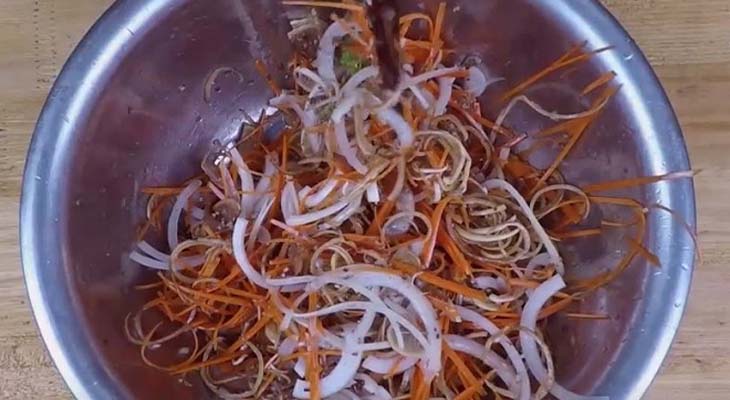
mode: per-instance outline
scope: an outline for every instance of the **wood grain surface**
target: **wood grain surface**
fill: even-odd
[[[729,399],[730,393],[730,304],[725,295],[730,278],[730,213],[727,206],[730,196],[730,37],[730,0],[603,0],[608,7],[632,34],[652,62],[670,95],[684,129],[694,166],[704,171],[696,180],[699,211],[700,239],[705,261],[697,268],[688,310],[670,356],[648,395],[648,399]],[[27,302],[21,272],[17,233],[20,187],[24,158],[36,118],[50,86],[63,62],[85,31],[109,4],[111,0],[0,0],[0,261],[0,399],[62,399],[71,397],[40,342]]]

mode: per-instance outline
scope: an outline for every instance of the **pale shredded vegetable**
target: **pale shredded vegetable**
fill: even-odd
[[[337,11],[327,20],[309,8],[303,18],[292,20],[289,37],[294,43],[317,35],[309,53],[297,52],[289,66],[290,87],[280,88],[267,71],[261,71],[274,92],[268,104],[278,110],[246,123],[240,141],[214,147],[201,164],[202,173],[178,187],[144,189],[149,196],[146,218],[129,259],[156,272],[153,281],[139,288],[150,292],[151,301],[127,318],[125,331],[130,341],[139,346],[144,363],[185,379],[196,373],[213,394],[224,399],[266,398],[335,399],[473,399],[481,398],[540,399],[549,393],[561,400],[601,398],[578,395],[556,383],[551,341],[544,333],[548,318],[576,304],[592,290],[611,281],[637,257],[656,258],[642,243],[647,209],[632,199],[598,196],[594,193],[677,179],[693,178],[693,171],[589,185],[585,190],[564,181],[561,164],[618,90],[609,75],[598,77],[584,89],[586,110],[576,113],[553,112],[523,94],[532,84],[592,53],[578,48],[523,83],[488,77],[485,65],[457,65],[450,46],[441,36],[451,19],[444,3],[432,17],[422,12],[400,16],[397,39],[404,62],[397,85],[386,88],[376,46],[382,45],[367,17],[368,4],[356,1],[285,1],[293,7],[309,6]],[[561,253],[559,242],[597,237],[606,229],[626,229],[632,236],[627,255],[616,268],[594,278],[573,281],[566,278],[573,266]],[[520,144],[559,134],[561,151],[552,164],[541,169],[529,163]],[[510,127],[509,115],[520,102],[534,111],[533,117],[555,125],[533,138]],[[620,206],[635,217],[629,221],[594,221],[595,209]],[[212,81],[232,69],[218,68],[208,75],[203,100],[210,101]],[[495,94],[504,102],[495,109],[483,109],[477,98]],[[170,346],[177,358],[165,360],[156,349]],[[416,36],[416,25],[428,30]]]

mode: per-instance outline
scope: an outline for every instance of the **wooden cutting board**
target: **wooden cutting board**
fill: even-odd
[[[693,289],[686,316],[670,356],[647,397],[651,399],[730,399],[730,307],[725,290],[730,280],[730,213],[727,206],[730,195],[730,36],[730,0],[603,0],[638,41],[656,69],[668,91],[681,120],[695,168],[704,170],[697,180],[701,245],[705,261],[697,267]],[[108,0],[0,0],[0,369],[0,399],[58,399],[71,397],[40,342],[27,302],[21,272],[17,236],[20,187],[24,158],[36,118],[50,86],[63,62],[84,32],[112,1]]]

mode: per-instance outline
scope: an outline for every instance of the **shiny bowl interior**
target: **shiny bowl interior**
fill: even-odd
[[[272,0],[120,0],[100,19],[69,60],[50,95],[35,132],[25,174],[21,215],[22,254],[27,286],[38,324],[51,354],[66,381],[77,398],[200,399],[210,396],[194,378],[190,386],[142,364],[137,347],[127,342],[122,329],[124,317],[142,304],[146,295],[132,286],[151,280],[153,274],[128,260],[138,222],[144,217],[145,197],[138,192],[142,187],[177,183],[193,174],[214,139],[229,140],[236,136],[246,113],[257,116],[271,94],[255,70],[254,59],[263,59],[271,70],[282,74],[288,58],[287,23],[283,6]],[[447,39],[460,53],[479,54],[491,71],[513,85],[560,56],[572,45],[585,41],[590,49],[613,45],[579,70],[552,78],[531,93],[549,109],[573,111],[581,107],[570,87],[579,87],[600,74],[613,69],[623,87],[565,165],[567,180],[579,184],[689,169],[689,164],[682,135],[668,100],[649,65],[630,37],[598,2],[582,0],[448,1]],[[694,254],[692,243],[683,226],[667,215],[650,213],[646,243],[664,262],[660,270],[639,259],[617,282],[599,290],[576,307],[581,311],[607,314],[609,320],[588,322],[558,317],[551,321],[548,333],[556,358],[559,382],[579,392],[609,395],[616,399],[638,399],[656,374],[679,324],[689,287]],[[589,276],[612,266],[623,243],[621,235],[613,234],[597,239],[585,239],[563,244],[562,250],[572,268],[569,274]],[[692,182],[671,182],[625,192],[647,204],[659,203],[674,209],[693,226],[695,209]],[[221,76],[209,104],[203,100],[203,82],[211,71],[224,65],[241,71],[245,79]],[[522,109],[508,121],[518,129],[529,133],[539,128],[540,120]],[[436,1],[401,1],[405,10],[435,10]],[[607,209],[598,211],[612,216],[615,211]]]

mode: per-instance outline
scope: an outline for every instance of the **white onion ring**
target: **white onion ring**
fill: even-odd
[[[167,234],[168,244],[171,251],[177,247],[178,243],[178,227],[181,214],[188,201],[202,185],[201,181],[196,179],[188,184],[181,192],[178,196],[174,204],[169,217],[167,227]]]
[[[383,122],[390,126],[396,133],[401,147],[407,148],[412,146],[415,138],[412,127],[406,122],[400,113],[391,108],[386,108],[377,110],[377,117]]]
[[[560,275],[556,275],[544,282],[533,291],[523,310],[520,323],[521,327],[531,332],[536,332],[536,326],[539,314],[548,300],[565,287],[565,283]],[[543,365],[536,341],[533,336],[528,333],[521,330],[519,335],[526,362],[532,374],[538,382],[545,385],[548,378],[546,369]],[[579,395],[568,390],[554,382],[548,391],[559,400],[589,400],[608,399],[607,397],[595,396],[585,396]]]

